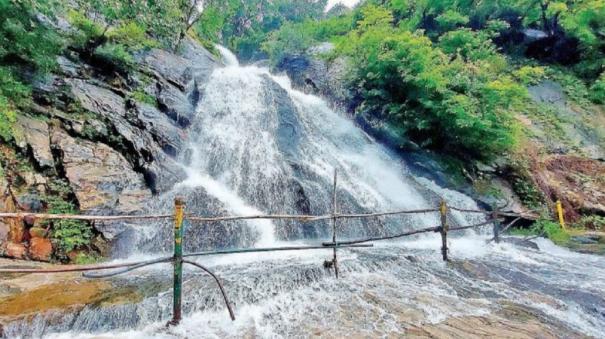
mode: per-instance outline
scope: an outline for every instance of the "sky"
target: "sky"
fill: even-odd
[[[358,3],[360,1],[358,0],[329,0],[328,3],[327,7],[328,9],[338,3],[341,3],[345,5],[350,7]]]

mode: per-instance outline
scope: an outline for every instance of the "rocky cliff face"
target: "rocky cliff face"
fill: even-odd
[[[185,175],[174,159],[182,147],[197,104],[203,95],[199,90],[218,63],[217,59],[193,40],[186,40],[178,54],[158,49],[147,51],[139,55],[136,67],[127,74],[109,73],[104,69],[88,64],[75,55],[59,58],[59,71],[34,83],[35,104],[28,115],[19,117],[16,147],[4,145],[0,147],[0,211],[53,212],[54,206],[74,206],[72,211],[87,214],[137,214],[159,193],[168,189]],[[0,255],[16,258],[28,258],[46,261],[56,257],[58,247],[51,235],[52,225],[38,220],[0,220]],[[119,224],[88,225],[91,231],[88,248],[98,252],[106,251],[108,242],[115,238],[122,230]]]

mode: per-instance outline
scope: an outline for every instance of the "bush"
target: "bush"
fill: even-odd
[[[557,245],[564,245],[569,242],[570,238],[571,238],[569,234],[563,229],[561,227],[558,223],[549,220],[541,219],[536,222],[535,228],[542,230],[547,237]]]
[[[95,50],[94,55],[102,61],[115,66],[119,70],[125,72],[129,71],[133,67],[135,62],[133,56],[127,49],[124,45],[111,43],[108,43],[103,45]]]
[[[595,82],[590,88],[590,97],[593,102],[599,104],[605,104],[605,73],[603,73]]]
[[[598,230],[605,230],[605,217],[597,215],[591,215],[589,216],[584,216],[578,221],[574,224],[574,227],[578,227],[583,229]]]
[[[513,72],[513,76],[520,82],[526,85],[533,85],[539,83],[545,76],[545,69],[542,67],[523,66]]]
[[[468,16],[466,16],[454,10],[450,9],[436,17],[436,21],[439,27],[443,31],[449,31],[458,27],[468,24],[469,20]]]
[[[47,223],[52,223],[51,237],[60,255],[64,255],[72,250],[89,245],[93,235],[93,230],[91,225],[87,222],[76,220],[57,220],[53,221],[47,221]],[[44,199],[47,206],[48,213],[55,214],[75,214],[77,210],[73,203],[68,199],[71,192],[69,185],[65,181],[57,180],[49,184],[49,190],[51,195],[47,195]]]
[[[338,42],[337,51],[350,57],[353,62],[353,84],[363,101],[357,111],[372,114],[403,130],[407,137],[421,145],[467,158],[490,159],[514,147],[518,128],[511,114],[527,100],[527,90],[504,73],[506,69],[506,60],[496,53],[495,47],[487,37],[465,29],[449,32],[436,47],[422,32],[410,32],[392,27],[390,12],[368,6],[361,11],[362,16],[356,29]],[[450,56],[438,47],[443,45]]]
[[[117,27],[108,31],[107,35],[107,39],[111,42],[122,45],[132,51],[136,51],[147,48],[158,47],[159,43],[147,37],[146,30],[144,25],[140,25],[133,21],[130,22],[121,24]]]

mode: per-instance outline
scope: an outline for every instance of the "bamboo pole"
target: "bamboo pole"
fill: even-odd
[[[336,242],[336,220],[337,206],[336,197],[337,175],[337,171],[335,168],[334,173],[333,183],[332,202],[332,214],[333,218],[332,219],[333,235],[332,239],[335,244]],[[336,246],[333,249],[333,262],[334,270],[336,278],[338,278],[338,274],[337,251]]]
[[[174,200],[175,206],[175,212],[174,219],[175,217],[174,232],[174,244],[173,265],[174,269],[173,286],[173,318],[167,325],[178,325],[182,318],[182,277],[183,255],[182,250],[183,228],[183,221],[185,205],[184,201],[178,197]]]
[[[68,220],[98,221],[111,221],[134,220],[159,219],[169,219],[173,217],[173,214],[148,215],[128,215],[110,216],[88,215],[59,214],[34,213],[23,212],[2,212],[0,215],[0,219],[9,218],[24,219],[22,218],[29,217],[39,219]]]
[[[447,219],[447,206],[445,200],[442,200],[440,204],[441,229],[440,230],[442,241],[442,245],[441,249],[443,260],[447,262],[448,261],[447,234],[448,230]]]

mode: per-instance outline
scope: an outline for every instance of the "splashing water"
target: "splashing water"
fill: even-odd
[[[161,292],[148,294],[140,301],[129,305],[89,306],[75,313],[37,315],[23,322],[11,323],[3,329],[8,336],[48,336],[62,338],[110,336],[125,338],[236,337],[348,336],[352,334],[367,337],[407,335],[410,328],[435,325],[452,318],[485,317],[495,322],[509,320],[499,312],[512,302],[548,320],[556,336],[590,335],[600,337],[605,333],[605,264],[602,258],[562,250],[545,240],[538,240],[542,251],[486,242],[488,236],[469,232],[463,237],[448,238],[454,263],[446,265],[440,259],[438,234],[427,234],[410,239],[376,244],[372,249],[338,251],[342,275],[337,281],[320,263],[331,255],[326,251],[262,253],[204,258],[198,261],[214,270],[222,279],[236,310],[237,321],[231,324],[213,282],[195,271],[186,269],[184,288],[184,319],[181,325],[166,330],[163,326],[171,314],[170,265],[152,266],[122,279],[133,284],[152,279],[167,284]],[[436,207],[442,198],[458,208],[478,208],[473,200],[461,193],[439,187],[435,182],[412,175],[404,162],[376,142],[320,98],[293,89],[287,77],[272,75],[267,69],[240,65],[235,55],[219,45],[225,67],[216,70],[200,90],[203,95],[189,133],[189,147],[179,157],[189,177],[164,195],[164,207],[169,208],[173,195],[185,195],[188,212],[201,215],[279,213],[330,214],[333,169],[338,169],[338,211],[343,212],[369,212]],[[331,227],[326,223],[303,224],[285,221],[247,221],[187,226],[186,251],[204,248],[306,243],[328,238]],[[437,214],[338,222],[339,239],[388,234],[402,230],[439,225]],[[139,247],[145,256],[171,250],[170,225],[155,226]],[[481,216],[451,213],[453,223],[468,224],[480,221]]]

